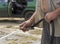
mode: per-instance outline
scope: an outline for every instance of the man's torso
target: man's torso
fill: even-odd
[[[37,12],[38,13],[43,17],[44,16],[46,15],[41,15],[45,12],[49,12],[53,11],[59,7],[60,7],[60,0],[37,0],[37,10],[36,8]],[[59,16],[54,20],[55,26],[55,36],[60,37],[60,16]],[[49,31],[51,32],[51,30]],[[45,4],[45,2],[46,2],[46,3]],[[50,34],[51,34],[52,33],[50,33]]]

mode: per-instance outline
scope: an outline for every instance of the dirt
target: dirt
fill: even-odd
[[[17,33],[10,35],[12,36],[7,37],[4,39],[0,41],[0,44],[40,44],[41,43],[41,36],[39,35],[41,35],[42,31],[41,32],[40,28],[36,28],[35,30],[26,31],[28,32],[28,35],[21,33],[23,34]],[[0,22],[0,38],[12,32],[17,30],[18,29],[20,28],[18,28],[20,23],[8,22]],[[40,36],[40,37],[35,37],[35,36]],[[31,35],[36,35],[34,36],[33,36]],[[20,30],[20,31],[21,31],[22,30]],[[39,34],[39,33],[40,33],[41,34]],[[6,41],[3,41],[4,40]]]

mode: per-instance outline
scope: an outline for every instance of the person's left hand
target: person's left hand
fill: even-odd
[[[50,12],[46,14],[45,19],[49,24],[50,22],[50,21],[54,20],[54,18],[55,20],[58,15],[53,12]]]

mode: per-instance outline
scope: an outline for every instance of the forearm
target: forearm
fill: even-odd
[[[34,13],[29,20],[30,20],[31,23],[34,23],[36,14],[36,10]]]
[[[55,10],[53,12],[59,16],[60,14],[60,7]]]

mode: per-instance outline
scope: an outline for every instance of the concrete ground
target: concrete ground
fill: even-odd
[[[16,34],[12,34],[13,35],[13,37],[12,36],[9,36],[9,38],[8,39],[9,41],[6,40],[4,43],[1,43],[2,41],[1,39],[0,42],[1,44],[12,44],[15,43],[15,44],[19,44],[19,42],[16,41],[20,41],[20,44],[40,44],[41,43],[41,30],[40,29],[42,29],[42,28],[36,28],[35,30],[31,30],[26,32],[26,33],[28,33],[26,37],[26,34],[24,34],[25,33],[20,30],[22,32],[22,34],[21,33],[20,34],[19,33],[16,33]],[[9,33],[11,33],[17,30],[17,29],[19,29],[19,24],[24,21],[22,21],[21,22],[19,21],[18,23],[17,21],[0,21],[0,37],[2,37],[9,34]],[[18,39],[18,40],[15,40],[15,39]],[[37,29],[37,30],[36,29]],[[39,34],[40,33],[40,34]],[[15,38],[16,37],[16,38]],[[14,38],[14,39],[13,38]],[[19,38],[19,39],[18,38]],[[4,39],[3,40],[4,40]],[[11,39],[11,40],[10,39]]]

